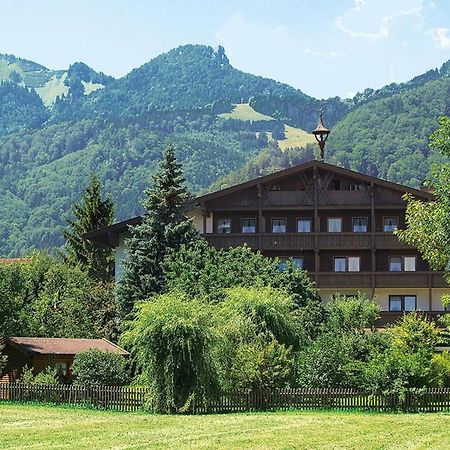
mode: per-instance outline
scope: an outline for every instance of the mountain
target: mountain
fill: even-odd
[[[31,91],[35,90],[45,106],[52,106],[58,97],[73,95],[87,95],[96,90],[102,88],[111,82],[113,78],[102,73],[98,73],[83,63],[75,63],[66,70],[51,70],[40,64],[8,54],[0,54],[0,82],[8,82],[28,88]]]
[[[214,49],[206,46],[186,45],[159,56],[118,80],[97,72],[82,63],[74,63],[65,71],[53,71],[35,63],[8,55],[0,55],[0,121],[0,255],[21,255],[33,248],[57,247],[62,244],[61,229],[73,203],[79,196],[92,170],[98,173],[108,194],[117,202],[117,220],[140,213],[139,201],[167,141],[178,145],[178,156],[183,165],[188,186],[193,193],[221,187],[286,167],[312,158],[317,150],[310,132],[317,124],[317,108],[323,107],[326,123],[333,128],[327,147],[327,159],[340,165],[417,186],[427,174],[431,162],[440,158],[428,151],[427,137],[435,126],[437,118],[448,110],[450,94],[448,84],[449,64],[415,78],[411,82],[387,86],[378,90],[366,90],[351,99],[316,99],[288,85],[242,72],[231,66],[223,48]]]

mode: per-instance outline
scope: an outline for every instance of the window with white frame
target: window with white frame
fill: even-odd
[[[348,271],[351,272],[359,272],[360,270],[360,257],[348,257],[347,261],[348,267]]]
[[[223,234],[231,233],[231,219],[219,219],[217,223],[217,232]]]
[[[256,218],[244,218],[246,219],[242,219],[242,233],[256,233]]]
[[[384,217],[384,222],[383,226],[384,232],[391,232],[395,231],[398,227],[398,218],[396,217]]]
[[[360,272],[360,256],[351,256],[349,257],[334,257],[334,272]]]
[[[285,233],[286,231],[286,222],[287,222],[286,218],[273,218],[272,221],[272,232],[275,233]]]
[[[311,232],[311,218],[298,218],[297,221],[297,232],[302,233],[307,233]]]
[[[367,232],[368,230],[368,218],[366,217],[357,217],[352,219],[352,224],[353,232]]]
[[[416,256],[390,256],[389,259],[389,271],[393,272],[397,272],[404,271],[412,272],[416,271]]]
[[[389,295],[389,311],[395,312],[408,311],[417,311],[417,299],[416,295]]]
[[[329,217],[327,220],[328,228],[328,232],[342,232],[342,218],[335,218]]]

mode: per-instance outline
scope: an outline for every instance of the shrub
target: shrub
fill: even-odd
[[[90,349],[76,355],[72,367],[72,372],[75,378],[74,384],[79,385],[86,385],[91,386],[96,385],[119,386],[126,384],[128,380],[126,368],[126,362],[123,356],[114,353],[101,351],[97,349]]]
[[[56,369],[49,366],[45,368],[45,370],[34,375],[34,367],[29,368],[27,365],[25,365],[22,372],[20,379],[18,381],[25,384],[46,384],[55,385],[61,383]]]
[[[253,342],[241,344],[236,350],[233,361],[228,382],[226,387],[230,388],[245,389],[267,389],[287,387],[291,385],[294,377],[294,364],[291,347],[286,348],[284,345],[279,343],[274,339],[267,340],[262,338],[257,338]]]

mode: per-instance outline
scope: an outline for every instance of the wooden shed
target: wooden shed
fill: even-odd
[[[8,383],[16,381],[21,375],[25,366],[33,369],[35,375],[49,367],[56,367],[63,380],[70,381],[72,375],[71,368],[75,355],[90,349],[96,349],[107,352],[115,353],[123,356],[127,356],[128,352],[105,339],[85,339],[63,338],[21,337],[11,337],[0,339],[4,347],[2,354],[7,356],[7,364],[0,376],[0,383]]]

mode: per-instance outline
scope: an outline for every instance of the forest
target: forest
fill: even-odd
[[[58,248],[63,244],[60,231],[66,215],[70,215],[70,205],[80,194],[92,171],[97,172],[106,190],[116,203],[116,221],[139,213],[141,194],[161,156],[164,145],[169,142],[177,145],[177,155],[182,163],[189,190],[194,194],[223,187],[297,164],[317,156],[313,146],[296,147],[280,150],[278,144],[285,139],[284,127],[294,126],[309,132],[316,126],[318,108],[323,108],[326,125],[332,128],[325,157],[329,162],[375,176],[417,187],[428,177],[432,164],[446,159],[428,148],[428,137],[439,116],[450,113],[450,95],[449,62],[405,83],[393,84],[377,90],[367,89],[350,99],[316,99],[285,84],[242,72],[231,65],[222,46],[217,49],[199,45],[184,45],[161,55],[119,79],[96,72],[82,63],[74,63],[65,71],[53,71],[37,64],[8,55],[0,55],[0,156],[0,256],[26,255],[33,249]],[[219,116],[241,103],[247,103],[257,112],[273,119],[265,121],[226,119]]]

